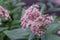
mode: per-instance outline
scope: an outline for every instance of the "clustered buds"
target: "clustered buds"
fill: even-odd
[[[48,15],[48,14],[43,15],[41,12],[40,13],[38,7],[39,9],[39,5],[34,5],[30,7],[25,11],[25,15],[21,18],[21,24],[22,28],[30,27],[32,32],[38,35],[39,36],[43,35],[44,34],[44,30],[47,29],[48,25],[53,21],[53,17]]]
[[[7,20],[10,18],[8,11],[1,6],[0,7],[0,25],[1,23],[1,18],[4,17],[6,21]]]

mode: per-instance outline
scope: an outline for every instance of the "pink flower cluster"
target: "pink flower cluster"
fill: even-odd
[[[44,34],[44,29],[48,27],[49,24],[53,21],[53,17],[48,15],[49,14],[42,15],[44,14],[40,13],[38,7],[39,9],[39,5],[35,5],[30,7],[25,11],[25,15],[21,18],[21,24],[22,28],[30,27],[32,32],[38,35],[38,36],[42,36],[40,35]]]
[[[3,16],[7,21],[10,17],[8,11],[1,6],[0,7],[0,20]],[[0,21],[0,23],[1,23],[1,22]]]

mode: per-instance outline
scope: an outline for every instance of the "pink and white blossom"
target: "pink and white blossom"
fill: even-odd
[[[28,8],[25,12],[25,14],[21,19],[21,24],[22,28],[25,28],[30,27],[31,31],[32,32],[39,36],[43,35],[45,30],[44,30],[43,26],[45,26],[47,30],[47,25],[48,25],[53,21],[53,17],[48,15],[48,14],[43,15],[43,13],[42,15],[40,11],[39,13],[39,8],[38,10],[39,5],[34,5],[34,7],[32,6]]]
[[[6,21],[7,20],[10,18],[9,14],[7,10],[1,6],[0,7],[0,20],[3,16],[4,17]],[[1,25],[1,21],[0,23]]]

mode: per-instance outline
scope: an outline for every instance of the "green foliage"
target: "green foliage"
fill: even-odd
[[[22,8],[21,8],[22,5],[25,5],[25,3],[24,2],[20,2],[16,0],[0,0],[0,5],[3,6],[4,8],[8,10],[11,17],[11,19],[8,20],[7,22],[6,20],[2,19],[2,22],[3,22],[2,25],[0,26],[0,40],[9,40],[10,38],[7,38],[10,37],[13,38],[13,36],[15,35],[15,37],[17,38],[17,37],[20,37],[20,38],[25,38],[22,36],[25,35],[26,33],[23,33],[24,31],[22,29],[17,29],[20,28],[20,18],[21,18]],[[23,32],[19,35],[20,31],[23,31]],[[8,31],[8,30],[11,30],[11,31]],[[10,32],[12,31],[13,33]],[[8,37],[6,37],[7,35]],[[28,35],[28,32],[27,35]],[[5,32],[3,33],[3,32]],[[17,33],[15,34],[15,33]],[[10,36],[10,35],[12,35]],[[13,29],[14,29],[14,30]],[[16,30],[15,29],[16,29]],[[6,31],[5,31],[6,30]],[[13,30],[13,31],[12,30]],[[14,30],[15,30],[15,31]],[[17,31],[17,32],[16,32]],[[27,31],[26,31],[27,32]],[[14,34],[14,35],[13,35]]]
[[[30,35],[30,30],[29,29],[25,29],[25,30],[18,28],[20,29],[9,30],[11,31],[8,30],[3,32],[11,39],[24,39],[28,38],[29,33]]]

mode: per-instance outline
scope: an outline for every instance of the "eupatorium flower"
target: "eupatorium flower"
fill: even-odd
[[[1,6],[0,7],[0,20],[3,16],[4,17],[6,21],[7,20],[10,18],[8,11]]]
[[[41,11],[40,13],[38,7],[39,9],[39,5],[34,5],[30,7],[25,11],[25,15],[21,18],[21,24],[22,28],[30,27],[32,32],[38,35],[39,36],[43,35],[46,27],[47,30],[47,25],[48,25],[53,21],[53,17],[48,15],[48,14],[43,15],[42,13],[41,15]]]

